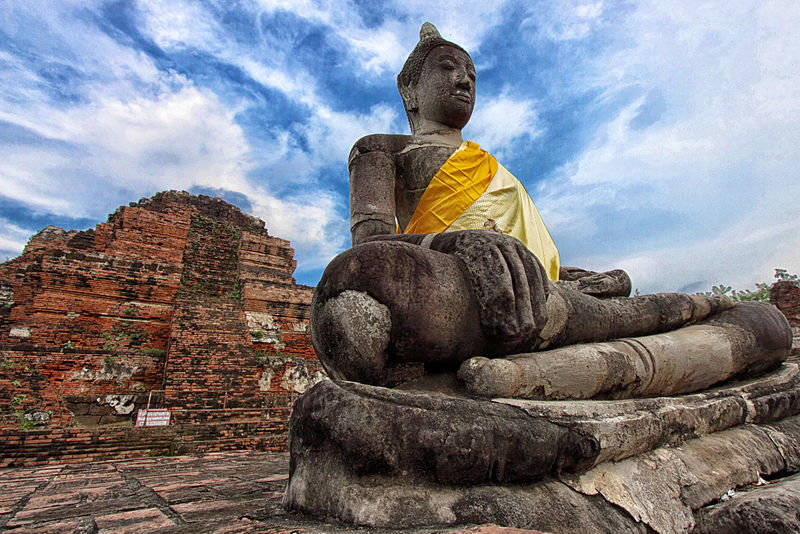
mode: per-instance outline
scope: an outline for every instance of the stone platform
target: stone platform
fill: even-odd
[[[280,504],[288,477],[288,453],[227,452],[213,454],[71,464],[54,464],[45,466],[0,469],[0,531],[16,533],[199,533],[260,533],[265,534],[362,532],[379,534],[394,531],[383,529],[370,529],[317,520],[286,512]],[[483,525],[453,529],[424,529],[403,531],[427,534],[437,532],[484,534],[534,532]]]
[[[75,465],[62,464],[0,470],[0,531],[17,533],[136,533],[145,532],[166,533],[193,532],[282,534],[297,533],[351,533],[388,534],[400,531],[384,528],[370,528],[318,520],[284,511],[280,503],[288,477],[288,455],[275,453],[228,452],[214,454],[100,462]],[[754,525],[763,524],[765,510],[769,519],[776,523],[800,511],[800,478],[796,476],[760,486],[751,486],[708,508],[694,532],[708,533],[717,532],[756,531]],[[407,534],[431,534],[441,532],[454,534],[533,534],[537,531],[485,525],[452,528],[402,529]],[[567,523],[555,532],[575,531]]]
[[[756,531],[785,532],[800,531],[800,515],[795,504],[800,502],[800,485],[794,476],[800,471],[800,366],[793,358],[774,371],[750,380],[732,382],[697,394],[629,400],[588,401],[478,400],[455,394],[433,394],[330,381],[320,383],[296,403],[290,426],[291,475],[285,501],[289,508],[375,528],[414,528],[490,522],[508,526],[558,532],[662,532],[727,532],[725,525],[740,524],[744,517],[763,517]],[[741,507],[725,505],[727,495],[743,490],[757,494]],[[774,481],[776,490],[764,492],[764,479]],[[774,530],[762,530],[774,522]]]

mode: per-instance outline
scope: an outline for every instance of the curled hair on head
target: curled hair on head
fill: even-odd
[[[462,47],[452,42],[443,39],[434,25],[425,21],[420,30],[420,39],[414,49],[408,57],[401,71],[397,77],[397,85],[407,111],[411,111],[415,110],[415,103],[411,102],[410,98],[409,89],[418,83],[424,62],[431,50],[438,46],[450,46],[458,49],[469,55]]]

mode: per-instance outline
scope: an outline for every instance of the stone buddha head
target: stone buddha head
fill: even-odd
[[[438,125],[459,130],[465,126],[469,120],[473,110],[475,99],[475,85],[476,75],[473,63],[468,53],[460,46],[442,38],[434,26],[426,22],[420,30],[420,40],[405,62],[404,66],[397,78],[397,83],[411,127],[412,133],[417,134]]]

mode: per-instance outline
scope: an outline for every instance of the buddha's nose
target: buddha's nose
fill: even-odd
[[[456,85],[460,87],[467,88],[467,89],[471,88],[471,81],[465,69],[461,70],[458,70],[456,74]]]

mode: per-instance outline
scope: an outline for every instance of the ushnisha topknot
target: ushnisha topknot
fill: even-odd
[[[404,93],[404,89],[415,85],[419,79],[424,61],[433,48],[444,45],[454,47],[469,55],[462,47],[452,42],[443,39],[434,25],[429,22],[425,22],[420,29],[420,39],[414,49],[408,57],[401,71],[397,77],[397,84],[402,96]]]

